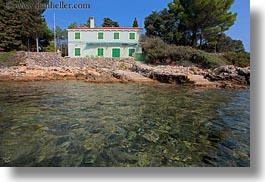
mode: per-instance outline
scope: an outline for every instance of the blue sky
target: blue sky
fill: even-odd
[[[70,3],[74,4],[81,3],[87,3],[91,5],[91,9],[47,9],[44,14],[45,18],[48,23],[49,28],[53,29],[53,20],[54,12],[56,15],[56,25],[66,29],[71,22],[77,22],[78,24],[85,23],[89,16],[95,16],[96,26],[101,26],[104,17],[108,17],[119,23],[121,27],[131,27],[133,23],[134,18],[136,17],[138,21],[139,27],[144,27],[144,18],[149,15],[153,11],[159,11],[167,7],[168,2],[173,0],[158,0],[160,1],[149,0],[145,1],[141,0],[128,1],[124,0],[52,0],[53,3],[57,3],[61,1],[65,3]],[[250,49],[250,0],[236,0],[232,8],[232,12],[238,12],[238,17],[236,23],[226,33],[234,39],[238,39],[242,40],[247,51],[251,50]]]

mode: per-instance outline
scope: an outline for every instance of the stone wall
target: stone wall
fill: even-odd
[[[133,68],[134,60],[133,58],[122,58],[118,59],[110,58],[76,58],[62,57],[56,53],[33,53],[29,52],[31,53],[26,53],[25,58],[25,62],[27,67],[69,67],[90,68],[96,69],[100,68],[104,68],[112,70],[119,70],[121,69],[124,70]]]

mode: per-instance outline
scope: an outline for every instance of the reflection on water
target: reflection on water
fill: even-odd
[[[165,85],[127,84],[93,84],[76,81],[58,81],[54,82],[6,83],[0,83],[0,166],[174,166],[178,167],[189,166],[250,166],[250,125],[249,90],[206,89]]]

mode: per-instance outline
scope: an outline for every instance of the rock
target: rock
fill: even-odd
[[[215,88],[219,86],[219,84],[215,82],[211,82],[208,80],[203,77],[205,76],[199,75],[188,75],[188,79],[196,86],[201,87]]]
[[[236,67],[232,65],[228,65],[226,66],[222,66],[218,68],[214,69],[212,73],[207,73],[204,77],[212,81],[229,81],[232,83],[239,85],[249,85],[250,83],[250,69],[249,67],[245,68]]]
[[[78,73],[73,76],[75,76],[77,80],[84,80],[88,77],[84,74],[82,73]]]
[[[155,133],[154,131],[150,131],[150,132],[145,133],[142,137],[146,140],[150,142],[156,143],[159,139],[159,134]]]
[[[222,66],[218,68],[217,67],[214,71],[214,74],[219,75],[223,73],[233,74],[236,73],[236,68],[232,65],[225,65],[227,66]]]
[[[250,84],[250,67],[242,68],[239,67],[236,69],[238,73],[238,75],[243,76],[244,76],[246,81],[249,86]]]
[[[148,65],[140,62],[135,62],[133,58],[122,58],[118,59],[110,58],[64,58],[55,53],[42,52],[42,53],[24,52],[20,54],[20,66],[0,69],[0,81],[16,80],[19,81],[47,80],[84,80],[88,82],[102,83],[125,82],[152,82],[155,80],[165,83],[176,84],[184,84],[209,87],[230,87],[229,83],[236,85],[243,85],[245,86],[250,84],[250,68],[242,68],[231,65],[223,66],[215,69],[204,70],[194,66],[188,67],[173,65],[160,65],[156,66],[152,65]]]
[[[173,83],[180,84],[187,83],[191,83],[187,76],[183,74],[172,74],[161,72],[163,73],[159,72],[153,72],[151,78],[159,81],[165,83]]]
[[[237,68],[236,68],[238,75],[244,76],[249,75],[250,75],[250,67],[243,68],[239,67]]]
[[[134,72],[129,71],[117,70],[118,71],[113,71],[112,76],[124,82],[129,82],[127,81],[134,82],[154,82],[154,80],[150,79],[139,74]]]
[[[138,166],[141,167],[146,167],[150,166],[151,162],[151,157],[150,157],[151,155],[147,153],[139,152],[137,156],[138,156]]]

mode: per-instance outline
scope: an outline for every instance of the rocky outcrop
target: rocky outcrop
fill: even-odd
[[[141,75],[135,72],[120,70],[113,72],[113,76],[118,79],[123,80],[124,82],[128,81],[126,82],[153,82],[155,81],[151,79]]]
[[[231,85],[242,86],[248,86],[250,83],[250,69],[249,67],[245,68],[236,67],[232,65],[225,65],[227,66],[222,66],[213,70],[209,70],[205,73],[204,77],[211,81],[216,81],[223,84],[225,88],[226,87],[231,87]]]
[[[203,71],[196,67],[192,67],[172,66],[152,66],[140,63],[136,63],[133,68],[135,72],[137,72],[142,75],[161,82],[166,83],[176,84],[193,85],[207,87],[216,87],[216,85],[205,79],[204,79],[202,75],[195,75],[194,72],[196,72],[196,74],[200,74],[204,73]]]
[[[136,63],[133,68],[134,71],[146,77],[157,80],[161,82],[168,83],[174,83],[178,84],[191,85],[203,87],[209,87],[214,88],[218,87],[225,88],[246,88],[250,83],[250,68],[242,68],[228,65],[213,69],[204,70],[193,66],[189,67],[175,66],[154,66],[148,65],[141,63]]]
[[[63,58],[56,53],[24,53],[19,56],[20,66],[16,66],[7,68],[0,68],[0,81],[8,81],[12,80],[19,81],[59,80],[83,80],[88,82],[101,83],[126,82],[152,82],[157,81],[165,83],[176,84],[191,85],[203,87],[244,88],[250,84],[250,68],[242,68],[228,65],[213,69],[204,70],[194,66],[187,67],[179,66],[167,66],[161,65],[157,66],[144,64],[140,62],[135,62],[133,58],[120,59],[106,58]]]

